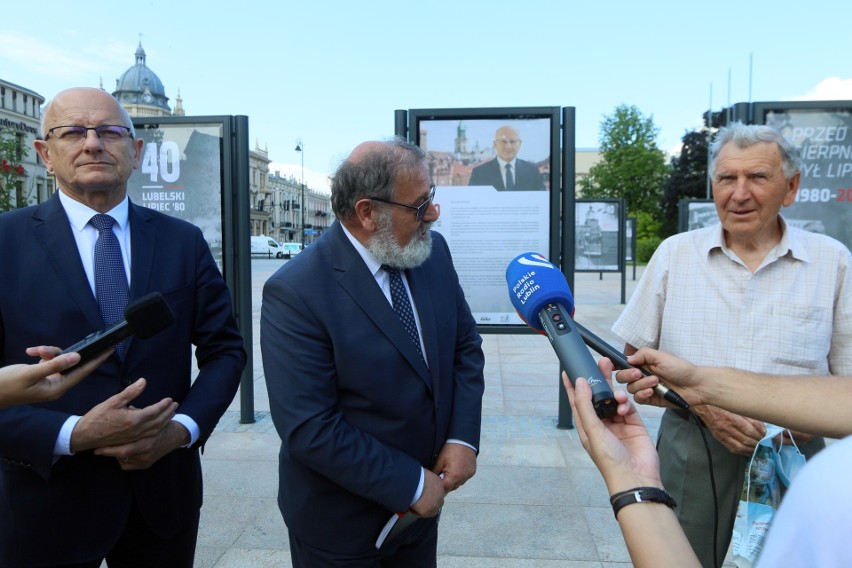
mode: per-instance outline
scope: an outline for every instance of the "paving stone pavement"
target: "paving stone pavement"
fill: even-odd
[[[580,444],[574,429],[558,429],[558,361],[545,338],[532,334],[486,334],[484,338],[486,388],[483,403],[482,438],[477,475],[447,498],[442,515],[438,549],[438,566],[449,568],[610,568],[632,565],[611,510],[604,482]],[[263,282],[285,261],[253,260],[254,374],[255,423],[240,424],[240,394],[218,425],[202,456],[205,486],[196,563],[196,568],[264,568],[291,567],[286,529],[277,507],[277,456],[280,444],[270,416],[259,348],[259,317]],[[576,319],[596,334],[620,348],[621,343],[608,329],[621,311],[621,273],[578,273],[575,277]],[[652,435],[656,436],[661,410],[642,407],[641,412]],[[635,284],[631,266],[624,279],[627,299]]]

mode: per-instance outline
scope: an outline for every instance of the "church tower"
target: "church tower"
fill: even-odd
[[[159,78],[146,64],[146,54],[140,41],[139,45],[135,53],[135,64],[122,74],[120,78],[116,80],[116,89],[112,94],[131,116],[171,116],[172,112],[162,83]],[[181,103],[181,112],[183,112]]]
[[[458,156],[465,157],[468,153],[468,143],[466,135],[466,128],[463,122],[464,121],[460,121],[457,127],[457,135],[455,139],[455,154]]]

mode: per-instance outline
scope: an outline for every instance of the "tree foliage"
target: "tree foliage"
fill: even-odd
[[[27,149],[20,147],[15,131],[9,128],[1,128],[0,133],[0,212],[10,211],[13,207],[13,203],[22,206],[19,201],[17,193],[18,187],[18,180],[26,174],[21,162],[27,154]],[[13,201],[13,194],[16,198]]]
[[[659,212],[662,190],[669,171],[664,152],[657,147],[656,138],[660,129],[655,127],[651,117],[645,118],[636,106],[619,105],[611,116],[605,117],[601,124],[600,147],[603,160],[590,168],[589,175],[579,182],[584,197],[625,198],[630,214],[642,212]]]
[[[664,187],[662,205],[666,220],[666,225],[672,234],[676,228],[679,211],[679,203],[682,198],[702,199],[707,198],[708,150],[708,135],[706,129],[701,131],[687,131],[682,138],[682,148],[679,156],[672,159],[672,169],[671,174]]]

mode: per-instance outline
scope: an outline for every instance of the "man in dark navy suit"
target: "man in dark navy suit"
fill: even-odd
[[[538,168],[535,164],[516,158],[522,143],[518,130],[510,126],[503,126],[497,130],[493,143],[497,154],[496,158],[473,168],[468,186],[492,186],[499,191],[538,190],[545,190],[542,176]]]
[[[332,177],[332,206],[339,220],[313,244],[284,266],[265,283],[261,321],[261,345],[272,416],[282,442],[279,466],[279,506],[287,526],[294,567],[435,567],[439,514],[446,493],[456,489],[475,474],[480,432],[484,358],[474,319],[465,300],[444,238],[428,229],[439,216],[423,150],[399,138],[390,142],[368,142],[358,146]],[[387,519],[399,511],[420,519],[376,550],[376,540]]]
[[[5,568],[47,566],[99,567],[104,557],[110,567],[193,567],[202,491],[199,451],[234,396],[247,357],[234,319],[230,296],[201,231],[190,223],[132,204],[126,196],[127,180],[140,161],[143,142],[136,139],[131,119],[114,98],[99,88],[72,88],[58,94],[43,111],[42,139],[35,142],[36,151],[56,180],[58,191],[46,202],[0,215],[0,365],[30,362],[25,349],[35,344],[68,346],[111,323],[100,299],[132,301],[155,291],[161,293],[175,315],[175,323],[150,339],[130,338],[95,371],[56,401],[6,408],[0,412],[0,563]],[[199,372],[193,381],[191,356],[193,344]],[[100,239],[110,242],[109,254],[97,252]],[[104,263],[106,256],[115,261],[110,272]],[[108,222],[97,229],[94,223],[108,216]]]

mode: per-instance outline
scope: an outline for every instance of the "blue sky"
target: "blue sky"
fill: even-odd
[[[463,0],[408,0],[265,2],[180,1],[142,0],[132,3],[91,0],[82,4],[50,0],[33,4],[28,16],[5,21],[0,33],[0,77],[33,90],[48,98],[65,87],[84,85],[114,89],[116,79],[133,64],[140,32],[149,67],[162,79],[172,105],[179,91],[188,115],[248,114],[251,143],[267,149],[276,169],[300,177],[300,155],[294,151],[296,139],[303,139],[306,176],[310,187],[322,188],[329,172],[361,141],[392,136],[395,109],[542,106],[575,106],[577,147],[597,147],[601,120],[621,103],[635,105],[660,128],[659,143],[664,150],[675,148],[684,132],[698,126],[703,111],[732,103],[752,101],[852,99],[852,60],[848,43],[852,4],[847,0],[796,2],[785,0],[717,0],[713,2],[527,0],[523,2]]]

